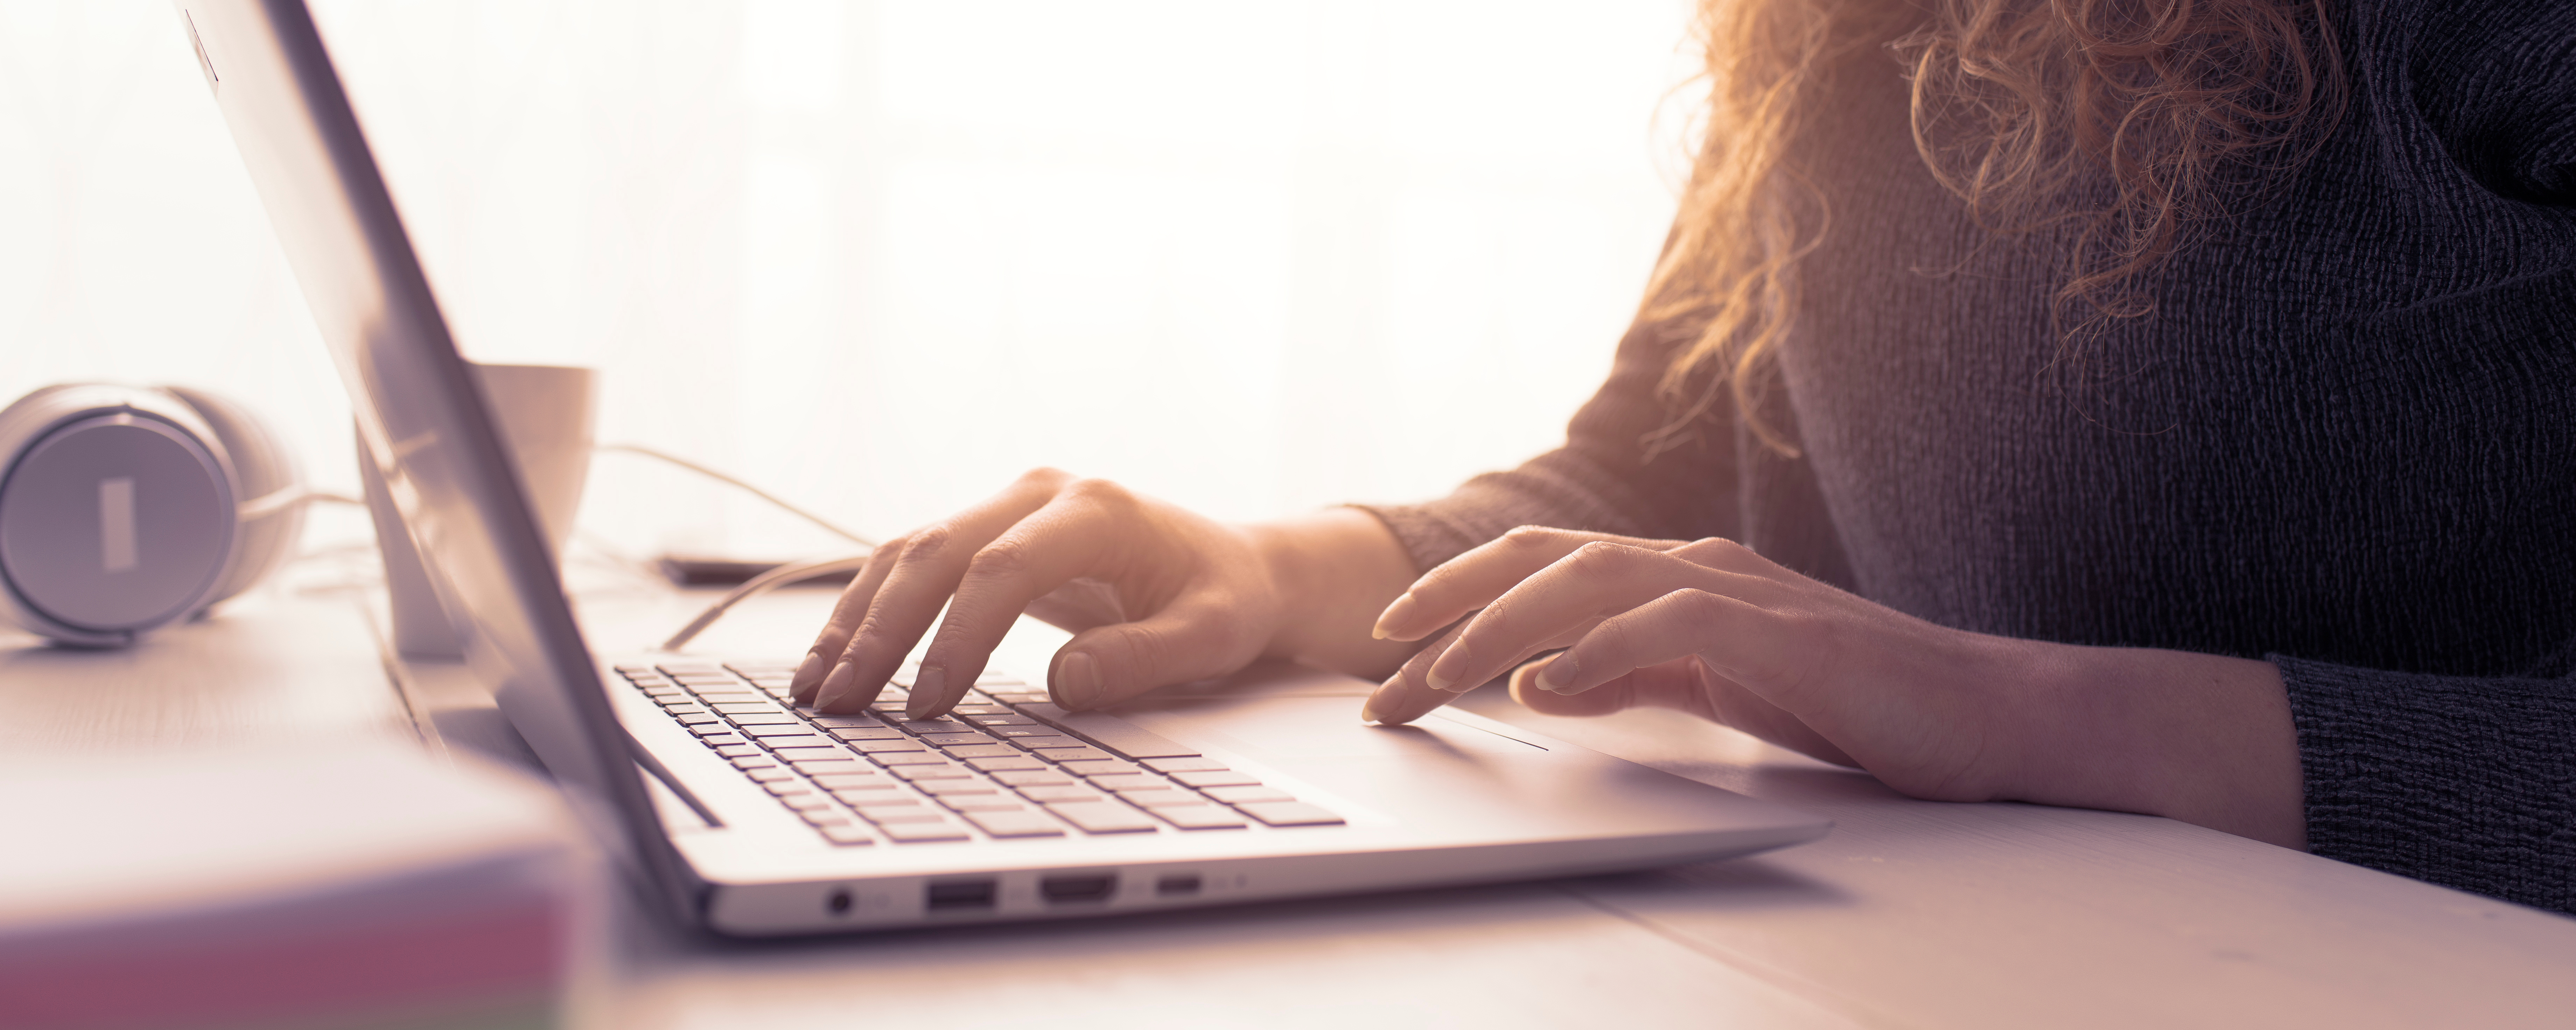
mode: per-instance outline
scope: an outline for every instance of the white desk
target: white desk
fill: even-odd
[[[2009,804],[1953,805],[1904,800],[1870,780],[1661,712],[1589,721],[1531,717],[1489,691],[1467,701],[1482,712],[1720,786],[1826,813],[1838,826],[1824,841],[1748,859],[1639,874],[1092,920],[779,942],[731,942],[672,930],[632,908],[620,913],[611,976],[591,1014],[601,1027],[1004,1026],[1420,1026],[1703,1025],[1823,1026],[2566,1025],[2576,1011],[2576,922],[2159,819]],[[449,746],[508,752],[515,743],[445,668],[416,666],[411,705],[390,689],[354,604],[273,592],[123,654],[58,653],[0,640],[0,746],[93,748],[346,732],[402,734],[415,706]],[[829,601],[827,592],[792,591],[747,607],[704,640],[711,652],[796,654]],[[699,599],[633,587],[584,595],[585,619],[600,647],[641,646],[680,621]]]

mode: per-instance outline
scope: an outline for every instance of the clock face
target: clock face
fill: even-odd
[[[0,482],[0,570],[23,603],[48,617],[77,628],[108,631],[146,628],[186,616],[223,572],[233,543],[235,499],[217,460],[191,436],[154,418],[115,412],[82,419],[53,430],[23,453]]]

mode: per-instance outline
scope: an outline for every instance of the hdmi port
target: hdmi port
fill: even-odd
[[[1115,892],[1117,880],[1114,874],[1047,876],[1041,880],[1040,891],[1043,898],[1050,903],[1102,902],[1108,900]]]

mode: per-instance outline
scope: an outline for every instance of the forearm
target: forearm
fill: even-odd
[[[2014,641],[2006,644],[2032,673],[2004,707],[2023,752],[2012,795],[2018,800],[2156,814],[2296,849],[2306,846],[2302,774],[2296,733],[2280,671],[2269,662],[2166,650],[2080,647]]]
[[[1293,659],[1371,679],[1387,676],[1418,648],[1418,643],[1373,639],[1370,630],[1380,611],[1415,580],[1416,571],[1402,544],[1376,517],[1355,508],[1335,508],[1303,517],[1246,526],[1267,563],[1284,605],[1279,628],[1263,652],[1265,657]]]

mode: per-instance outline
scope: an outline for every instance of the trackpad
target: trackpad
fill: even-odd
[[[1261,699],[1190,698],[1145,701],[1120,708],[1117,714],[1161,734],[1253,755],[1289,759],[1414,759],[1437,757],[1474,760],[1488,758],[1524,759],[1544,757],[1548,749],[1504,734],[1433,716],[1407,726],[1378,726],[1359,721],[1357,700],[1340,696]]]

